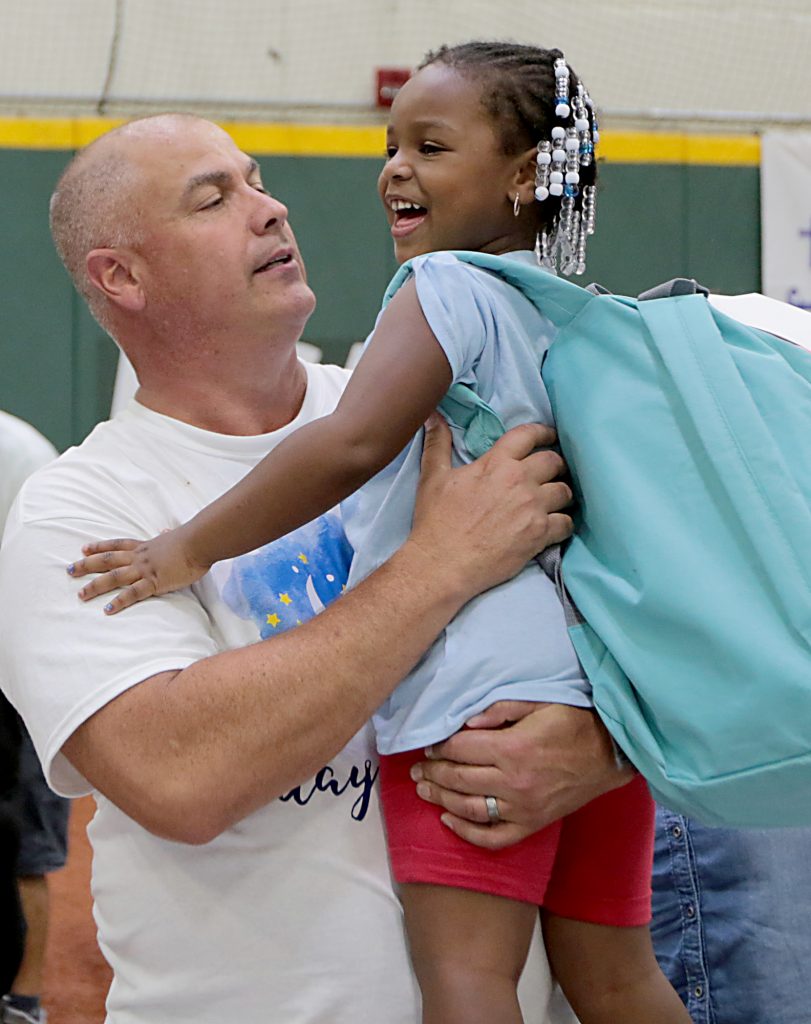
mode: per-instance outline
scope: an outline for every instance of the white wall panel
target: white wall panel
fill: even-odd
[[[93,100],[101,92],[105,80],[115,16],[114,4],[107,0],[67,0],[61,3],[49,0],[0,0],[0,97],[75,97]]]
[[[118,45],[107,99],[114,104],[196,103],[215,108],[260,105],[275,113],[282,106],[344,107],[362,117],[372,110],[374,68],[379,65],[411,66],[437,44],[478,37],[508,38],[561,47],[583,75],[600,108],[609,112],[714,111],[718,116],[754,114],[764,122],[811,117],[811,2],[807,0],[713,0],[583,0],[578,5],[539,0],[227,0],[0,0],[0,97],[99,97],[104,83],[117,11]]]

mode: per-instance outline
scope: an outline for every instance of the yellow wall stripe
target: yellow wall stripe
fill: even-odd
[[[309,125],[278,123],[220,122],[241,148],[252,154],[353,157],[382,157],[385,149],[385,132],[382,126]],[[0,118],[0,148],[44,149],[49,150],[74,149],[87,144],[111,128],[121,124],[123,120],[98,118],[50,119]]]
[[[760,160],[760,138],[754,135],[730,135],[714,136],[697,134],[615,131],[602,133],[599,148],[600,156],[613,162],[622,163],[660,163],[757,166]]]
[[[241,149],[252,154],[349,157],[374,157],[382,159],[385,152],[385,128],[381,126],[347,126],[284,124],[249,124],[238,122],[221,122],[223,126],[232,136]]]
[[[637,164],[680,164],[758,166],[760,158],[760,139],[753,135],[703,135],[630,131],[611,131],[602,133],[599,155],[610,162]],[[283,155],[317,157],[382,157],[386,143],[382,126],[317,125],[270,123],[221,122],[241,148],[254,155]],[[55,150],[72,150],[87,143],[123,121],[103,118],[46,119],[0,118],[0,148]]]
[[[56,119],[0,118],[0,148],[11,148],[57,150],[79,148],[118,124],[123,123],[118,120],[100,118]]]

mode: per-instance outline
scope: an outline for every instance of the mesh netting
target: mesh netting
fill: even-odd
[[[374,117],[374,69],[380,66],[413,66],[428,48],[472,38],[501,38],[561,47],[582,75],[605,114],[633,118],[663,117],[774,122],[811,119],[811,6],[807,0],[712,0],[590,0],[565,6],[546,0],[228,0],[0,0],[0,102],[128,111],[163,105],[277,117],[314,111],[357,119]]]

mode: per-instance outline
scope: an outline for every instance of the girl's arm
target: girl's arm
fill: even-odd
[[[176,590],[201,578],[214,562],[249,552],[316,518],[359,488],[386,465],[400,452],[445,394],[452,380],[449,362],[421,311],[413,279],[401,288],[388,305],[335,411],[298,429],[276,447],[244,479],[182,526],[143,543],[121,540],[95,542],[84,547],[85,558],[68,568],[76,578],[95,571],[103,573],[79,592],[84,601],[125,585],[125,589],[104,608],[110,614],[147,597]]]

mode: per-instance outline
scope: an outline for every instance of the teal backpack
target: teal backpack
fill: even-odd
[[[553,324],[557,332],[542,368],[577,500],[579,523],[562,559],[563,582],[583,620],[570,623],[571,638],[593,686],[595,706],[617,744],[646,778],[655,797],[669,807],[707,822],[735,826],[811,825],[811,353],[717,312],[692,282],[675,282],[669,298],[635,298],[593,293],[529,265],[478,253],[458,252],[457,257],[498,274],[523,291]],[[502,430],[498,417],[469,388],[456,385],[442,405],[447,416],[464,428],[474,455],[486,450]],[[408,269],[401,268],[388,293],[404,281]]]

